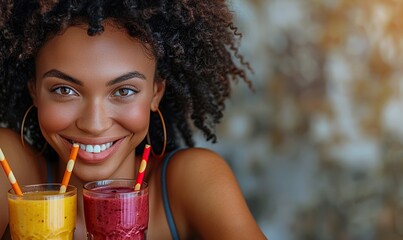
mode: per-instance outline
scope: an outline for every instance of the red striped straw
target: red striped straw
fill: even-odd
[[[150,145],[146,144],[144,149],[142,159],[140,165],[136,182],[134,189],[136,191],[140,190],[144,177],[145,172],[147,165],[150,152],[151,148]]]
[[[4,171],[6,174],[13,189],[16,194],[22,196],[23,194],[21,190],[11,169],[0,147],[0,162]]]
[[[60,193],[65,193],[71,176],[72,171],[74,167],[75,162],[78,152],[79,148],[79,144],[75,143],[74,143],[70,153],[69,161],[68,161],[66,169],[64,174],[59,192]]]

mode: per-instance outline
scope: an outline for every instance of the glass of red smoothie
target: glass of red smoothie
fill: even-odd
[[[142,187],[139,191],[134,191],[135,180],[123,179],[112,179],[110,180],[104,180],[89,182],[84,185],[83,193],[85,220],[87,231],[87,239],[92,240],[103,240],[112,239],[117,240],[126,239],[141,240],[146,239],[148,226],[149,210],[149,196],[147,183],[143,182]]]

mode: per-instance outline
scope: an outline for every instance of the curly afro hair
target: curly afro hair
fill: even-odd
[[[232,13],[223,0],[202,1],[198,0],[45,0],[2,0],[0,7],[0,105],[0,119],[4,125],[16,131],[20,131],[22,117],[32,103],[27,86],[27,81],[34,78],[35,70],[34,64],[36,54],[46,40],[59,33],[69,26],[76,24],[88,24],[88,36],[102,34],[104,21],[109,18],[120,27],[126,30],[129,35],[140,40],[157,59],[156,81],[166,80],[166,90],[160,105],[160,109],[165,119],[167,130],[167,152],[181,145],[193,146],[192,132],[200,128],[207,141],[217,142],[214,127],[222,118],[226,99],[230,96],[231,82],[241,79],[251,88],[251,82],[246,75],[246,71],[251,70],[249,65],[238,52],[238,40],[242,37],[234,25]],[[36,111],[31,112],[24,127],[25,136],[36,149],[41,149],[45,142],[38,125]],[[163,132],[158,114],[152,113],[149,131],[155,151],[160,152],[163,142]]]

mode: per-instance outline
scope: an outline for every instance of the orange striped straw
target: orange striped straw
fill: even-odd
[[[2,167],[6,174],[13,189],[16,194],[22,196],[23,194],[21,190],[11,169],[0,147],[0,162],[2,166]]]
[[[141,163],[139,169],[138,175],[136,181],[136,183],[134,189],[136,191],[140,190],[144,177],[145,172],[147,165],[150,152],[151,148],[150,145],[146,144],[144,149],[142,158]]]
[[[74,167],[75,162],[78,152],[79,148],[79,144],[75,143],[74,143],[70,153],[69,161],[68,161],[66,169],[64,174],[59,192],[60,193],[65,193],[71,176],[72,171]]]

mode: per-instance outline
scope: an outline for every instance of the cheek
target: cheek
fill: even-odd
[[[141,105],[123,107],[119,107],[117,111],[115,112],[116,114],[116,121],[120,123],[121,126],[135,133],[145,132],[145,134],[148,130],[150,113],[150,108],[145,104],[139,104]]]
[[[46,135],[50,133],[60,131],[66,128],[74,122],[74,116],[77,114],[68,107],[63,106],[59,104],[49,104],[40,102],[38,105],[38,119],[42,130]]]

